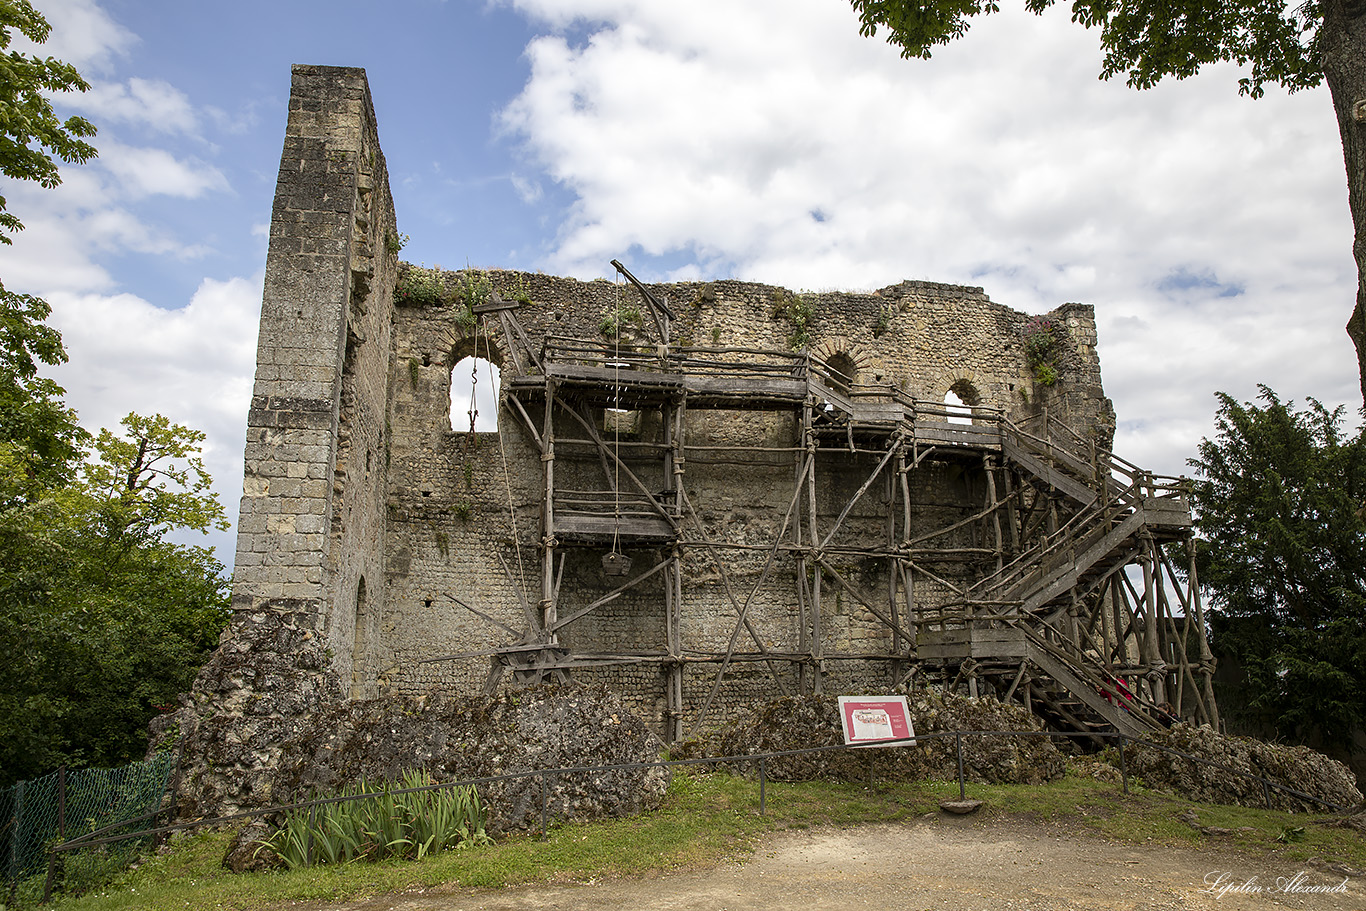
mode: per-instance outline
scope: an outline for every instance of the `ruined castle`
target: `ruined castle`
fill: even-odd
[[[1069,303],[1038,319],[990,301],[982,289],[913,281],[866,293],[802,293],[741,281],[645,285],[619,264],[614,280],[583,281],[521,272],[425,269],[401,263],[399,231],[365,74],[360,69],[296,66],[272,220],[236,553],[232,624],[222,648],[249,640],[262,653],[301,639],[324,644],[321,693],[352,700],[435,690],[474,694],[546,679],[602,683],[617,691],[668,740],[709,728],[743,705],[789,692],[879,692],[930,684],[1024,703],[1059,729],[1147,731],[1166,713],[1217,722],[1199,594],[1191,563],[1189,506],[1180,480],[1156,477],[1110,453],[1115,418],[1101,386],[1093,308]],[[450,404],[478,383],[497,401],[497,431],[474,432]],[[276,638],[249,634],[269,624]]]

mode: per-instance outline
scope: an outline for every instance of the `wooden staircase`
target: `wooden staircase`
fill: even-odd
[[[1074,630],[1076,605],[1147,552],[1153,540],[1185,539],[1192,525],[1188,502],[1176,479],[1158,479],[1104,453],[1094,464],[1004,422],[1000,452],[1006,464],[1074,504],[1076,511],[1057,530],[1018,554],[1015,559],[970,586],[958,606],[968,619],[957,629],[925,630],[918,645],[918,656],[951,664],[969,661],[1019,662],[1018,680],[1029,674],[1031,708],[1054,728],[1084,733],[1108,729],[1136,737],[1156,729],[1167,719],[1152,699],[1131,692]]]

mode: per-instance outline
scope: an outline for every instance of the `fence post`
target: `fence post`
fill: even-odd
[[[59,835],[64,841],[66,837],[65,813],[66,809],[67,788],[66,781],[67,767],[63,764],[59,766],[58,775],[58,825]]]
[[[1125,736],[1122,732],[1119,736],[1119,754],[1122,779],[1122,790],[1125,795],[1129,795],[1129,782],[1127,766],[1127,762],[1125,754]]]
[[[541,840],[548,840],[547,814],[548,798],[548,784],[544,773],[538,773],[537,777],[540,785],[540,806]]]
[[[46,876],[42,903],[46,904],[51,901],[52,894],[55,884],[56,862],[56,848],[55,846],[48,851],[48,867]]]
[[[304,861],[304,866],[309,867],[312,863],[313,833],[315,822],[316,809],[317,805],[316,802],[310,805],[309,810],[308,826],[306,836],[306,847]]]
[[[958,781],[960,789],[960,800],[966,800],[965,790],[964,767],[962,747],[962,731],[955,731],[956,740]]]
[[[760,800],[760,807],[759,811],[761,816],[766,815],[766,772],[764,760],[761,757],[758,761]]]
[[[15,785],[14,812],[11,828],[11,848],[9,862],[10,896],[9,900],[12,904],[17,893],[17,886],[19,875],[19,856],[23,839],[22,823],[24,816],[24,803],[25,781],[20,781]]]
[[[1268,782],[1264,777],[1261,781],[1263,789],[1265,802],[1267,809],[1272,809],[1272,805],[1270,788]]]

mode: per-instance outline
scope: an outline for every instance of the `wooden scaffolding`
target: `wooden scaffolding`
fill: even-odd
[[[638,289],[649,307],[659,342],[645,349],[551,336],[535,348],[516,322],[516,303],[494,300],[478,308],[481,319],[498,321],[513,361],[504,404],[539,450],[542,469],[539,604],[521,604],[528,626],[490,656],[489,692],[508,671],[519,681],[561,680],[577,668],[640,664],[659,666],[665,686],[664,734],[673,741],[705,728],[728,671],[740,662],[759,662],[771,672],[775,693],[820,692],[831,661],[881,663],[896,684],[923,683],[1020,702],[1059,729],[1088,732],[1107,728],[1138,736],[1177,716],[1218,725],[1210,654],[1193,558],[1189,501],[1182,480],[1151,475],[1043,414],[1020,425],[994,409],[973,407],[969,422],[942,403],[914,401],[894,387],[858,385],[812,354],[670,344],[670,309],[615,263]],[[776,537],[760,544],[720,540],[709,533],[689,483],[689,461],[737,449],[790,463],[792,479]],[[574,651],[561,644],[564,628],[650,579],[663,591],[664,641],[608,654]],[[973,514],[932,529],[912,513],[914,473],[948,464],[981,473],[985,496]],[[707,560],[718,570],[730,611],[726,647],[705,649],[683,641],[688,561]],[[793,430],[788,446],[733,446],[688,438],[689,416],[720,409],[785,415]],[[828,654],[821,628],[833,597],[851,598],[886,628],[885,648]],[[791,577],[798,606],[796,648],[770,649],[749,616],[766,581]],[[580,547],[608,548],[602,567],[621,584],[569,612],[561,611],[565,550]],[[873,467],[832,519],[817,508],[818,491],[832,458]],[[878,539],[845,533],[851,512],[875,488],[885,508]],[[624,442],[603,430],[602,414],[616,420],[649,412],[662,431],[652,440]],[[569,489],[556,467],[566,458],[599,462],[603,483],[594,489]],[[742,551],[763,560],[757,582],[743,590],[727,569],[727,555]],[[875,592],[839,565],[853,557],[872,559],[886,571]],[[705,698],[686,701],[683,670],[689,665],[715,668]],[[645,545],[665,555],[650,567],[633,567],[623,551]],[[638,476],[641,460],[657,460],[663,490]]]

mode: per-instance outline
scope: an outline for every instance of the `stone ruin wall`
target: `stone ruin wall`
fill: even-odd
[[[397,262],[385,243],[396,221],[373,109],[363,71],[324,67],[296,67],[271,225],[254,392],[249,416],[233,590],[234,626],[283,619],[321,635],[345,688],[355,672],[366,674],[367,644],[378,640],[378,604],[384,603],[384,505],[388,489],[383,464],[392,301]],[[361,664],[352,668],[358,642]]]
[[[236,617],[224,640],[249,641],[249,629],[281,626],[321,640],[341,690],[354,698],[432,690],[477,693],[489,666],[485,656],[432,663],[426,659],[496,648],[514,637],[447,598],[452,594],[517,631],[527,626],[508,573],[524,573],[531,602],[539,598],[542,475],[539,452],[504,402],[497,434],[466,435],[451,428],[448,415],[452,366],[465,354],[488,354],[502,366],[503,393],[514,372],[507,341],[496,327],[466,333],[452,305],[394,306],[398,229],[363,70],[301,66],[294,69],[290,114],[272,222],[255,389],[249,422],[233,602]],[[849,355],[862,382],[892,384],[919,398],[940,402],[949,388],[974,390],[980,403],[1020,419],[1045,407],[1108,444],[1114,418],[1101,388],[1092,308],[1071,303],[1054,312],[1069,328],[1062,382],[1050,389],[1035,388],[1021,349],[1023,314],[988,300],[982,289],[906,281],[871,293],[819,293],[808,333],[815,355]],[[711,535],[722,541],[772,541],[792,492],[792,461],[733,452],[712,464],[690,457],[686,484]],[[794,326],[774,311],[792,292],[737,280],[652,286],[678,312],[674,340],[787,351]],[[535,346],[548,333],[603,343],[602,314],[640,301],[629,285],[496,271],[488,274],[506,297],[521,282],[532,300],[516,316]],[[661,646],[664,640],[660,591],[646,585],[566,627],[563,641],[580,652]],[[714,567],[699,557],[685,569],[684,646],[723,652],[735,618]],[[938,464],[916,472],[918,517],[933,529],[982,507],[983,474]],[[689,414],[689,442],[792,445],[796,431],[791,413],[716,412]],[[750,616],[772,649],[796,649],[795,581],[790,567],[769,579]],[[661,718],[664,684],[656,665],[576,671],[577,680],[605,682],[623,692],[650,719]],[[886,650],[886,627],[847,598],[825,622],[827,648]],[[597,565],[602,549],[574,548],[564,570],[562,617],[611,588]],[[819,509],[823,523],[836,515],[874,464],[864,455],[829,461],[821,480]],[[733,668],[720,694],[725,710],[774,693],[768,671],[756,662]],[[886,661],[830,666],[826,689],[886,686],[890,669]],[[849,535],[882,536],[887,493],[874,490],[851,515]],[[595,453],[584,451],[566,474],[590,488],[602,487],[602,468]],[[685,705],[697,705],[710,687],[715,665],[700,665],[685,676]],[[761,557],[728,559],[737,588],[757,578]],[[887,580],[876,565],[856,568],[874,597],[887,598]],[[666,487],[659,464],[627,459],[649,483]],[[645,330],[631,326],[625,340],[639,340]],[[648,547],[632,551],[648,566]],[[514,536],[508,498],[518,518]]]
[[[450,427],[451,383],[469,388],[468,363],[452,378],[456,363],[468,355],[489,356],[502,367],[503,393],[514,372],[502,332],[492,323],[468,333],[458,326],[463,303],[396,307],[390,384],[392,423],[387,602],[375,692],[413,693],[435,688],[477,693],[489,668],[487,657],[424,663],[424,659],[496,648],[513,637],[446,597],[452,594],[518,631],[526,625],[516,593],[495,553],[518,575],[508,500],[514,504],[529,601],[539,598],[542,477],[539,449],[506,403],[498,415],[501,435]],[[823,357],[846,353],[857,366],[859,382],[893,385],[915,398],[941,402],[949,389],[976,391],[979,406],[1001,409],[1018,421],[1047,406],[1077,427],[1114,426],[1101,388],[1092,308],[1070,304],[1055,312],[1072,338],[1063,381],[1051,389],[1035,387],[1020,344],[1026,315],[990,301],[980,288],[907,281],[871,293],[814,293],[809,347]],[[760,544],[775,539],[792,493],[794,469],[791,455],[727,453],[713,465],[702,455],[688,455],[686,486],[713,540]],[[677,314],[673,337],[693,344],[788,351],[793,325],[777,312],[793,291],[735,280],[650,286]],[[656,337],[637,290],[605,280],[586,282],[537,274],[493,271],[487,277],[505,299],[520,287],[533,300],[515,312],[534,348],[548,334],[614,347],[600,329],[604,315],[639,309],[643,324],[623,328],[621,345],[650,344]],[[665,640],[662,590],[648,586],[630,591],[566,628],[562,641],[573,650],[599,652],[660,646]],[[735,616],[715,566],[699,554],[685,569],[684,643],[687,648],[724,653]],[[917,520],[927,530],[944,527],[981,508],[985,495],[984,474],[931,462],[915,473]],[[799,433],[793,413],[690,412],[686,434],[690,444],[791,446]],[[768,580],[749,613],[771,650],[797,651],[796,584],[790,564]],[[886,626],[850,598],[837,596],[823,628],[826,651],[886,652],[891,636]],[[663,671],[652,665],[574,671],[577,680],[601,681],[634,697],[643,716],[659,720],[664,707]],[[818,496],[821,523],[833,521],[877,462],[863,454],[825,459]],[[559,615],[571,614],[615,586],[599,569],[600,548],[569,548]],[[773,683],[764,663],[733,665],[718,696],[728,712],[772,694]],[[597,455],[557,445],[557,476],[567,488],[603,489],[605,478]],[[854,537],[883,540],[890,491],[880,486],[856,506],[847,521]],[[888,662],[828,666],[826,687],[890,686]],[[747,591],[762,571],[762,553],[727,558],[732,584]],[[689,668],[684,703],[699,706],[711,685],[715,665]],[[648,459],[622,457],[652,489],[667,489],[658,457]],[[644,412],[630,441],[661,440],[658,415]],[[886,573],[861,570],[862,583],[875,599],[887,600]],[[644,567],[659,561],[663,548],[626,548]],[[556,422],[556,434],[583,436],[576,426]],[[916,596],[935,600],[932,585],[921,582]],[[462,276],[451,272],[446,279],[454,290]]]

